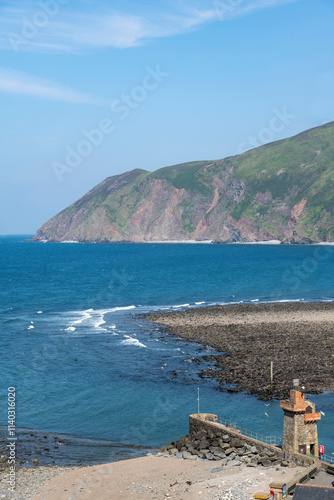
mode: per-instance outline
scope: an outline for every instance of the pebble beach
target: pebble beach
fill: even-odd
[[[26,469],[21,467],[17,472],[17,483],[15,493],[8,494],[4,477],[0,481],[0,490],[2,498],[13,500],[123,500],[133,499],[156,500],[166,499],[191,500],[251,500],[255,491],[267,491],[269,482],[282,479],[287,481],[303,469],[299,467],[288,468],[276,467],[256,467],[252,468],[245,466],[220,468],[220,462],[212,462],[205,460],[184,460],[159,454],[102,465],[78,468],[39,467]]]

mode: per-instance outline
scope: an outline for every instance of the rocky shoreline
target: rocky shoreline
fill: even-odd
[[[1,426],[0,431],[0,498],[7,498],[11,500],[30,500],[34,494],[44,482],[62,473],[73,470],[78,471],[85,467],[146,456],[148,452],[155,453],[159,450],[154,448],[136,445],[132,445],[98,439],[93,439],[63,434],[20,428],[16,428],[17,444],[15,469],[16,485],[15,494],[9,490],[10,465],[9,460],[8,440],[5,426]]]
[[[215,348],[220,354],[205,356],[204,360],[214,362],[214,367],[202,370],[200,377],[211,377],[217,380],[221,389],[233,392],[245,391],[250,394],[256,394],[263,400],[287,398],[294,379],[299,379],[306,392],[312,394],[319,394],[326,390],[334,391],[334,303],[273,303],[271,304],[249,304],[190,309],[183,311],[150,314],[146,316],[147,320],[161,324],[162,332],[193,342],[201,343]],[[273,361],[273,384],[271,384],[271,361]]]

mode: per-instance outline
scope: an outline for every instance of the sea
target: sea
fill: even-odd
[[[15,388],[15,426],[18,452],[29,449],[39,453],[41,461],[60,464],[71,463],[91,464],[107,462],[146,454],[188,433],[188,415],[199,411],[213,413],[249,431],[266,436],[282,437],[283,413],[277,400],[264,402],[249,394],[221,391],[215,381],[198,376],[208,362],[197,360],[215,352],[212,348],[168,336],[161,327],[146,320],[142,314],[160,311],[175,311],[221,304],[306,301],[334,301],[334,246],[327,245],[179,244],[120,244],[38,243],[24,241],[30,235],[0,236],[0,345],[1,367],[0,402],[0,438],[6,439],[8,432],[8,388]],[[318,425],[319,443],[325,446],[325,453],[334,458],[334,392],[310,396],[322,413],[322,419]]]

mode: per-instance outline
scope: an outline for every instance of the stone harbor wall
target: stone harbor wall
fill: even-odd
[[[187,436],[183,436],[177,441],[171,443],[161,451],[167,451],[170,455],[174,455],[180,458],[193,460],[200,459],[216,461],[221,461],[220,465],[238,466],[244,463],[252,468],[261,465],[269,467],[282,464],[280,453],[274,453],[270,450],[266,450],[260,451],[255,447],[248,445],[241,439],[233,442],[229,435],[224,435],[220,438],[216,438],[205,430],[202,430],[196,433]],[[289,466],[288,462],[282,465]]]
[[[189,416],[189,435],[184,436],[164,447],[162,451],[167,452],[180,458],[195,460],[196,459],[203,459],[215,461],[222,460],[222,465],[240,465],[243,463],[250,467],[254,467],[260,465],[267,467],[282,465],[285,466],[296,466],[296,460],[284,460],[283,454],[281,448],[250,438],[241,434],[240,431],[234,430],[217,423],[218,416],[210,414],[198,414]],[[309,465],[308,461],[304,462],[304,457],[300,456],[297,460],[297,465]]]
[[[189,430],[190,434],[197,432],[204,429],[218,437],[221,437],[222,434],[226,434],[230,436],[232,441],[237,439],[241,439],[247,444],[251,446],[255,446],[259,451],[267,450],[269,449],[273,452],[282,454],[282,449],[274,445],[268,444],[249,437],[241,434],[241,432],[237,430],[218,423],[218,416],[210,414],[195,414],[189,416]]]

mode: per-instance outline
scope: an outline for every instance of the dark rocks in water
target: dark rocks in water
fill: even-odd
[[[165,331],[174,336],[213,347],[222,353],[202,357],[203,361],[208,361],[216,365],[201,371],[199,377],[204,378],[209,377],[217,380],[221,389],[232,393],[242,391],[259,396],[264,402],[273,398],[281,399],[288,398],[293,379],[298,378],[309,394],[319,394],[325,390],[334,390],[333,363],[334,321],[334,303],[272,303],[270,304],[250,304],[227,306],[220,306],[174,312],[151,314],[147,316],[149,320],[165,325]],[[272,385],[270,377],[270,361],[274,363],[274,376]]]
[[[16,427],[16,433],[18,445],[16,459],[18,465],[26,467],[43,466],[55,464],[58,466],[63,466],[94,465],[144,456],[149,452],[157,452],[158,450],[151,447],[119,443],[100,439],[92,439],[69,435],[52,433],[45,434],[45,431],[40,431]],[[7,440],[0,439],[6,446],[0,447],[0,471],[9,466],[8,459],[9,451],[7,447]],[[0,431],[0,438],[6,436],[7,426],[1,426]]]

